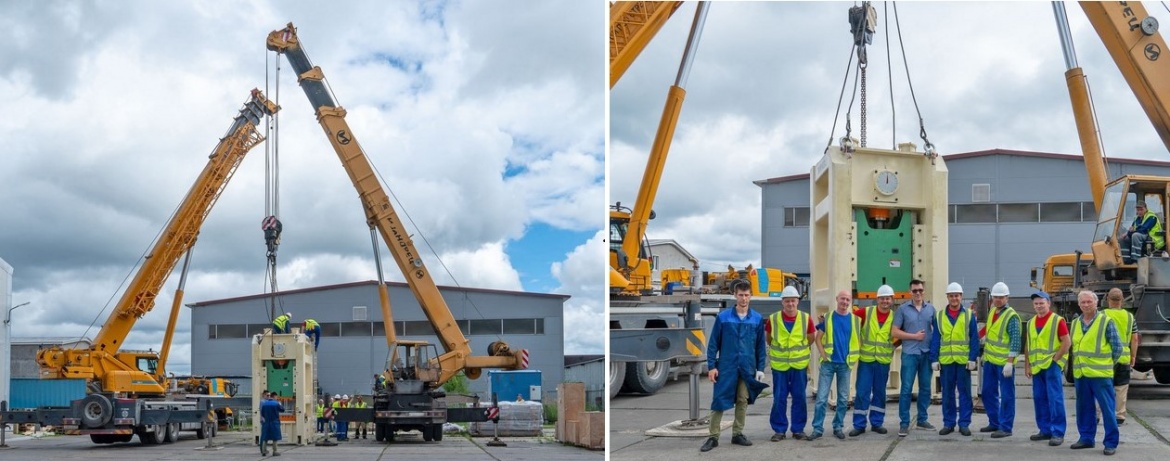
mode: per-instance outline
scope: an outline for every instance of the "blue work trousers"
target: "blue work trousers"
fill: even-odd
[[[831,362],[821,362],[819,371],[817,397],[815,404],[814,417],[812,424],[814,433],[822,434],[830,386],[835,378],[837,385],[837,394],[835,415],[833,421],[833,430],[843,430],[845,414],[848,406],[848,391],[850,383],[850,369],[848,364]]]
[[[1047,368],[1037,373],[1033,372],[1032,383],[1032,391],[1037,424],[1040,434],[1063,438],[1065,434],[1067,424],[1063,390],[1063,374],[1061,368],[1058,364],[1054,363]]]
[[[1096,406],[1100,406],[1105,432],[1103,443],[1105,448],[1116,448],[1119,443],[1119,431],[1115,411],[1115,397],[1112,378],[1083,378],[1075,378],[1076,412],[1076,421],[1079,433],[1079,441],[1093,446],[1097,428],[1097,410]]]
[[[970,371],[966,367],[966,363],[955,363],[953,364],[941,364],[940,369],[942,392],[942,413],[943,427],[953,428],[957,425],[962,428],[970,427],[972,416],[973,406],[971,390],[972,386]]]
[[[774,388],[773,402],[769,421],[774,433],[783,434],[791,428],[792,433],[803,433],[808,419],[806,390],[807,386],[807,368],[801,369],[791,369],[784,371],[772,370],[772,380]],[[791,409],[791,425],[787,414],[788,402],[790,396],[792,401]]]
[[[335,422],[335,426],[336,432],[335,436],[337,440],[348,440],[348,429],[349,425],[347,421],[337,420]]]
[[[1015,402],[1014,367],[1010,377],[1004,377],[1002,373],[1003,366],[984,362],[982,369],[982,385],[981,396],[989,421],[989,426],[1005,432],[1012,432],[1015,415]]]
[[[927,409],[930,403],[931,378],[932,370],[929,357],[925,354],[909,354],[903,353],[901,360],[901,385],[899,395],[899,414],[901,426],[911,426],[910,411],[912,388],[916,377],[918,381],[917,424],[927,423]]]
[[[325,433],[327,424],[327,419],[323,417],[318,417],[317,420],[317,432],[321,433]]]
[[[886,398],[886,387],[888,382],[890,365],[876,362],[867,362],[861,361],[858,366],[853,416],[853,427],[859,429],[865,429],[867,413],[871,427],[881,427],[884,421]]]

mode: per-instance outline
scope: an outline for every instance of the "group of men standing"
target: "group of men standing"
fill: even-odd
[[[831,387],[836,382],[836,407],[832,427],[835,438],[846,439],[845,424],[851,371],[858,370],[850,437],[860,436],[868,430],[885,435],[886,386],[895,349],[901,345],[898,436],[907,437],[912,426],[924,430],[936,430],[927,417],[933,371],[941,374],[942,426],[938,434],[970,436],[973,410],[971,372],[980,369],[982,399],[989,423],[978,430],[994,438],[1011,437],[1014,429],[1016,362],[1022,359],[1025,376],[1031,379],[1038,431],[1029,439],[1060,447],[1067,428],[1062,380],[1070,350],[1077,398],[1075,415],[1080,438],[1071,449],[1094,448],[1098,418],[1105,420],[1104,455],[1114,455],[1119,442],[1118,424],[1124,422],[1129,373],[1134,361],[1138,340],[1133,314],[1121,308],[1124,296],[1116,287],[1108,294],[1109,309],[1099,314],[1097,294],[1087,290],[1077,294],[1081,313],[1071,327],[1051,310],[1051,296],[1041,291],[1030,295],[1036,314],[1025,323],[1008,303],[1009,289],[1003,282],[994,284],[985,328],[980,332],[974,311],[963,305],[963,288],[956,282],[946,287],[947,306],[940,310],[925,300],[925,282],[913,279],[909,285],[910,299],[894,309],[894,289],[884,284],[876,292],[876,305],[865,308],[853,306],[851,293],[845,289],[836,294],[836,308],[818,322],[797,308],[801,295],[791,286],[782,291],[782,309],[766,318],[750,308],[751,290],[746,280],[732,284],[737,306],[723,311],[716,317],[707,345],[708,377],[714,386],[708,437],[700,450],[706,452],[718,446],[723,411],[735,408],[732,444],[752,446],[743,432],[746,409],[766,387],[764,370],[770,367],[774,393],[769,421],[775,442],[787,439],[814,440],[823,437],[825,414]],[[808,368],[815,346],[820,361],[811,435],[806,433]],[[916,413],[910,415],[914,381],[918,382]]]

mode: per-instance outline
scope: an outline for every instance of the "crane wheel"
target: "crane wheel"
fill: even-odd
[[[81,422],[83,427],[92,428],[97,428],[103,426],[111,420],[112,416],[112,405],[109,399],[103,395],[99,394],[91,394],[86,396],[82,403],[82,407]]]

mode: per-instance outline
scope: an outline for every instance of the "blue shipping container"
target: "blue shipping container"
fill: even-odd
[[[45,407],[43,406],[68,407],[73,400],[82,399],[86,397],[86,379],[49,379],[27,378],[11,378],[11,401],[9,407],[15,409]]]
[[[511,371],[489,371],[490,392],[496,393],[499,401],[515,401],[519,398],[528,401],[540,401],[542,390],[542,374],[540,370],[515,370]]]

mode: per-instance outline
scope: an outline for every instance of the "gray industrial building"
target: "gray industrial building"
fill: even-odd
[[[1025,297],[1034,291],[1029,286],[1031,269],[1042,265],[1049,255],[1089,249],[1097,217],[1088,184],[1083,156],[994,149],[943,156],[949,171],[949,280],[961,283],[971,298],[978,287],[989,287],[998,281],[1006,282],[1014,297]],[[809,248],[810,186],[808,173],[756,181],[762,193],[762,223],[761,260],[763,265],[801,274],[809,273]],[[1107,173],[1110,179],[1129,174],[1170,176],[1170,162],[1113,158],[1108,160]],[[1164,215],[1161,205],[1150,203],[1150,211]]]
[[[384,369],[388,354],[376,281],[351,283],[279,292],[276,297],[277,310],[293,314],[293,325],[299,328],[304,319],[312,318],[321,324],[322,336],[318,352],[318,379],[321,390],[333,394],[370,394],[373,384],[373,374]],[[554,393],[564,374],[563,312],[566,295],[449,287],[440,287],[440,291],[470,344],[473,354],[485,355],[491,342],[504,340],[510,347],[530,350],[529,369],[540,370],[544,395]],[[251,376],[251,337],[270,327],[269,306],[273,297],[266,294],[191,303],[191,370],[193,375],[214,376]],[[419,304],[405,283],[389,282],[388,288],[395,329],[400,339],[423,340],[436,344],[439,354],[443,351]],[[485,370],[481,378],[469,382],[471,391],[489,399],[488,374]]]

